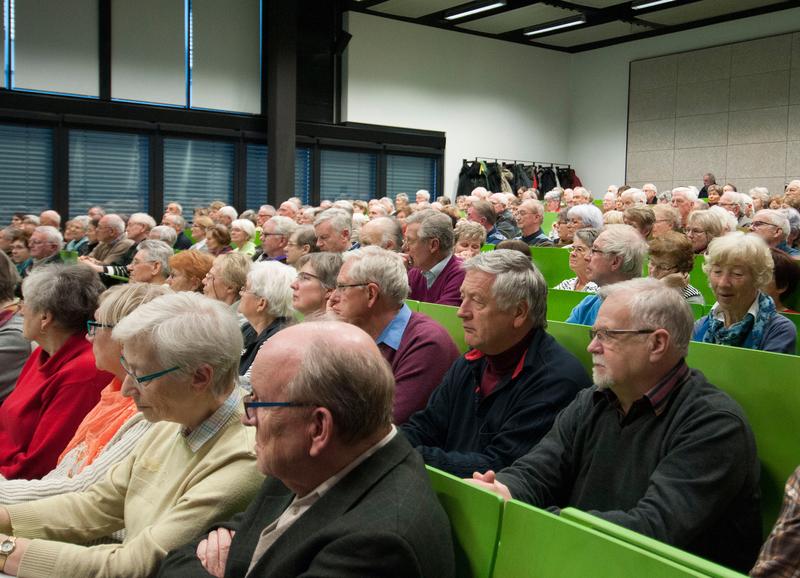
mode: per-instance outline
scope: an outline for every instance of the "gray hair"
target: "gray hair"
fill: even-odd
[[[276,318],[292,316],[292,290],[290,286],[296,278],[296,270],[292,267],[276,261],[262,261],[253,263],[247,276],[252,292],[258,296],[267,300],[268,304],[268,314]]]
[[[123,233],[125,229],[125,222],[119,215],[115,214],[107,214],[100,219],[106,219],[106,224],[114,230],[119,235]]]
[[[547,300],[547,285],[541,273],[531,260],[517,250],[500,249],[493,251],[480,253],[463,264],[464,271],[477,271],[496,276],[492,285],[492,294],[501,310],[509,311],[524,301],[528,306],[528,319],[533,322],[534,328],[546,328]]]
[[[316,234],[313,225],[301,225],[296,227],[290,236],[290,241],[291,241],[301,246],[304,245],[309,245],[312,253],[317,251],[316,243]]]
[[[570,208],[567,214],[569,219],[575,218],[579,218],[584,224],[586,226],[599,229],[603,227],[603,215],[601,210],[593,204],[583,204],[581,205],[576,205]]]
[[[319,281],[323,288],[331,290],[335,288],[338,274],[343,262],[341,254],[328,252],[319,252],[304,255],[299,258],[296,264],[298,270],[308,263],[311,266],[317,276]]]
[[[352,331],[358,328],[339,321],[306,322],[302,327],[313,329],[309,343],[305,347],[298,372],[286,387],[287,398],[295,402],[324,407],[332,413],[336,431],[343,441],[348,443],[363,439],[389,426],[392,421],[395,381],[390,367],[376,349],[368,352],[351,347],[343,347],[339,338],[343,332]]]
[[[101,293],[105,288],[95,271],[83,265],[72,265],[54,264],[35,267],[22,283],[22,291],[26,305],[34,312],[51,312],[55,322],[62,328],[73,333],[85,330],[86,321],[92,319]]]
[[[545,201],[558,200],[560,201],[562,196],[562,191],[557,189],[553,189],[546,193],[543,197]]]
[[[761,237],[753,233],[746,234],[740,231],[735,231],[714,239],[708,244],[708,251],[703,264],[703,271],[709,276],[712,268],[716,266],[729,265],[735,263],[749,269],[753,277],[755,287],[760,290],[767,286],[773,277],[774,264],[770,250]]]
[[[174,225],[180,228],[181,230],[185,228],[186,224],[186,219],[182,215],[171,213],[169,213],[164,216],[164,219],[173,221]]]
[[[698,199],[697,192],[693,188],[687,187],[677,187],[672,190],[672,194],[673,198],[678,192],[684,195],[686,199],[692,202],[696,201]]]
[[[128,218],[128,223],[140,224],[145,225],[148,231],[149,231],[156,227],[157,223],[153,217],[146,213],[140,213],[134,213]]]
[[[637,188],[631,188],[624,191],[620,196],[620,198],[631,197],[636,204],[643,205],[647,205],[647,197],[646,193],[642,190]]]
[[[599,235],[601,231],[598,229],[590,227],[586,227],[588,228],[583,228],[576,231],[575,232],[574,236],[590,248],[591,248],[595,240]]]
[[[177,232],[173,228],[166,225],[159,225],[151,228],[150,234],[155,233],[159,237],[158,241],[159,240],[167,244],[171,247],[174,246],[177,239]]]
[[[58,246],[60,249],[63,244],[63,237],[57,228],[52,226],[40,225],[35,228],[34,232],[39,233],[45,236],[48,243]]]
[[[278,215],[271,218],[269,222],[273,224],[274,233],[289,238],[298,227],[297,223],[288,217]]]
[[[779,210],[761,209],[756,214],[760,214],[767,217],[768,221],[773,225],[782,230],[785,238],[789,236],[791,232],[791,226],[787,215]]]
[[[426,201],[429,201],[431,196],[429,191],[424,189],[419,189],[421,190],[416,191],[416,195],[420,195],[423,196]]]
[[[396,248],[396,252],[400,250],[403,244],[403,234],[401,225],[396,219],[389,217],[378,217],[369,222],[376,227],[380,233],[380,246],[385,248],[391,240]]]
[[[667,202],[671,202],[672,198],[672,194],[671,190],[663,190],[665,191],[658,192],[656,195],[657,200],[661,202],[665,201]]]
[[[800,213],[795,209],[790,207],[779,209],[779,211],[786,216],[789,222],[790,228],[790,234],[797,232],[800,228]]]
[[[243,340],[237,317],[227,305],[194,292],[179,292],[159,297],[138,307],[135,315],[126,316],[113,330],[112,338],[125,346],[132,343],[147,344],[149,352],[163,368],[178,366],[184,374],[192,374],[202,365],[210,365],[213,369],[211,393],[219,398],[231,391],[235,383],[243,345]]]
[[[673,347],[682,356],[687,355],[694,324],[692,312],[690,307],[680,291],[652,278],[645,277],[607,285],[599,288],[598,293],[603,300],[619,294],[629,309],[631,320],[634,328],[651,329],[665,329],[669,333]]]
[[[237,252],[230,252],[216,257],[215,262],[218,266],[218,276],[222,283],[234,289],[238,292],[246,283],[248,273],[253,263],[248,256]]]
[[[393,302],[399,305],[407,298],[409,291],[407,272],[403,261],[399,254],[373,245],[356,250],[347,252],[343,256],[344,262],[352,262],[349,273],[353,283],[365,283],[372,282],[377,284],[380,289],[380,293]]]
[[[648,253],[648,244],[634,227],[623,224],[606,225],[601,234],[605,241],[604,251],[621,257],[623,261],[620,271],[632,277],[640,277],[642,273],[644,260]]]
[[[347,212],[352,219],[354,211],[354,206],[350,201],[341,199],[333,203],[332,207]]]
[[[68,223],[74,223],[80,226],[85,232],[88,228],[90,220],[88,215],[79,215],[68,221],[67,225]]]
[[[577,187],[573,189],[573,197],[580,197],[588,199],[592,198],[591,192],[587,189],[583,187]]]
[[[164,241],[146,239],[138,244],[138,251],[145,251],[147,255],[146,261],[160,263],[163,277],[169,276],[170,272],[169,260],[174,254],[173,248]]]
[[[426,209],[412,214],[406,220],[406,225],[419,223],[418,237],[422,240],[438,239],[441,253],[449,254],[452,250],[454,245],[454,235],[452,223],[452,219],[447,215],[436,211],[432,209]]]
[[[314,225],[315,227],[325,222],[330,222],[331,226],[335,232],[340,233],[346,230],[348,233],[352,231],[352,217],[344,210],[336,208],[332,208],[324,211],[315,218]]]
[[[57,211],[53,210],[46,210],[41,213],[40,218],[45,215],[51,219],[57,222],[60,227],[61,220],[61,216]]]
[[[247,219],[235,219],[231,224],[231,229],[235,228],[239,228],[247,235],[248,241],[252,241],[255,236],[255,226],[251,220]]]
[[[456,242],[462,238],[471,240],[474,239],[479,241],[483,245],[486,239],[486,230],[480,223],[464,220],[460,220],[456,225],[454,232],[456,238]]]
[[[520,208],[526,209],[539,216],[543,215],[544,211],[544,207],[542,203],[535,199],[527,199],[520,204],[519,207]]]
[[[145,283],[129,283],[112,286],[101,295],[95,317],[98,322],[106,324],[115,325],[140,305],[161,296],[173,293],[169,287],[164,285]]]
[[[723,208],[718,205],[716,205],[709,208],[707,212],[715,214],[722,224],[726,232],[732,232],[737,230],[738,226],[738,221],[732,213]]]
[[[238,213],[234,207],[230,206],[223,206],[217,211],[218,215],[227,216],[232,222],[238,218]]]

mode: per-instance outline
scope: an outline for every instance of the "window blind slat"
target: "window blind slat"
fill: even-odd
[[[10,223],[13,212],[21,212],[37,214],[46,209],[52,208],[53,172],[53,129],[44,127],[36,127],[20,125],[0,124],[0,223],[3,227]]]
[[[164,138],[164,203],[176,201],[183,205],[185,211],[191,211],[195,208],[209,205],[213,200],[219,200],[231,205],[233,197],[234,144],[229,142],[190,139]]]
[[[427,157],[403,155],[389,155],[387,157],[387,195],[393,197],[402,192],[412,197],[417,190],[422,189],[428,190],[431,194],[431,199],[438,197],[436,173],[437,165],[435,158]]]
[[[305,147],[300,147],[296,149],[295,162],[295,196],[299,197],[304,204],[310,204],[310,197],[312,165],[312,149]]]
[[[149,140],[145,135],[99,131],[69,130],[69,198],[71,215],[85,214],[91,206],[101,205],[109,212],[131,214],[135,212],[147,212],[149,196]]]
[[[357,199],[368,200],[374,197],[376,192],[376,181],[377,153],[334,150],[322,149],[321,154],[321,172],[320,195],[321,200],[328,200],[335,201],[341,199],[353,200]]]

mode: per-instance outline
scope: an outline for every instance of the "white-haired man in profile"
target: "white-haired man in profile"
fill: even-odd
[[[747,571],[753,564],[761,542],[761,518],[759,504],[759,466],[753,434],[741,406],[684,362],[693,328],[693,314],[680,292],[647,277],[600,288],[603,303],[591,330],[588,350],[592,355],[595,387],[581,391],[573,402],[560,413],[548,434],[526,455],[504,470],[473,474],[473,482],[506,498],[518,499],[542,508],[576,507],[604,519],[740,571]]]

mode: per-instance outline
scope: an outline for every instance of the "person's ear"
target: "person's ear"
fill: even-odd
[[[514,310],[514,315],[512,323],[514,328],[520,328],[527,322],[529,314],[530,308],[526,301],[522,300],[516,306]]]
[[[671,336],[667,330],[663,328],[658,328],[649,337],[649,355],[651,361],[655,361],[661,358],[669,351],[671,344]]]
[[[326,408],[322,407],[318,407],[313,410],[307,429],[310,440],[309,455],[312,457],[317,457],[332,443],[333,437],[333,420],[331,412]]]
[[[206,363],[204,363],[195,369],[192,375],[191,386],[192,390],[198,393],[202,392],[208,389],[212,383],[214,371],[212,367]]]

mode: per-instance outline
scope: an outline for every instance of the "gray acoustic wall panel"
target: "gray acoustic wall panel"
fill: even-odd
[[[756,186],[765,186],[772,192],[780,192],[787,181],[800,176],[800,32],[632,62],[630,68],[626,183],[635,187],[651,181],[661,188],[691,184],[700,187],[704,172],[714,172],[718,183],[733,182],[741,192]]]

